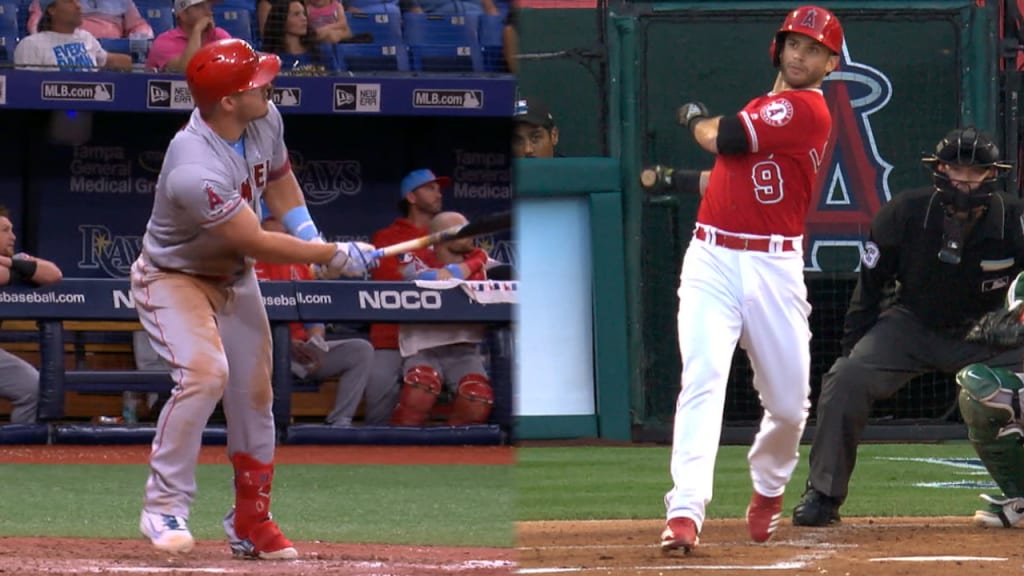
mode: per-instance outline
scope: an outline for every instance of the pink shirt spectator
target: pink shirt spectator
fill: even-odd
[[[154,40],[148,54],[145,66],[147,70],[162,70],[168,62],[176,58],[185,51],[189,36],[180,26],[162,33]],[[204,38],[203,45],[218,40],[231,38],[230,34],[220,27],[216,27],[212,35],[208,35]]]
[[[310,3],[306,3],[309,23],[314,30],[337,22],[341,19],[345,19],[344,9],[341,3],[336,0],[322,7],[315,7]]]
[[[132,34],[152,38],[154,34],[152,28],[140,13],[133,0],[84,0],[81,5],[83,19],[80,28],[90,32],[95,38],[125,38]],[[37,33],[42,14],[38,0],[33,0],[29,6],[29,16],[27,22],[27,28],[30,34]]]

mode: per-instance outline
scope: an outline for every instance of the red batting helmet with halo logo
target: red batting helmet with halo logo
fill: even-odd
[[[782,48],[782,40],[786,34],[797,33],[812,38],[829,48],[833,53],[838,54],[842,51],[844,35],[839,21],[835,15],[827,9],[811,5],[805,5],[791,11],[782,25],[773,38],[770,47],[770,54],[773,64],[776,68],[780,66],[780,55]]]

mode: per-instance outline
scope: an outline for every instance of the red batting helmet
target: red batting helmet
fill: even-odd
[[[200,48],[189,61],[186,73],[186,78],[193,100],[199,108],[218,102],[223,97],[266,85],[272,82],[280,70],[281,62],[277,55],[258,53],[244,40],[233,38],[208,43]]]
[[[798,33],[809,37],[828,47],[834,53],[838,54],[842,51],[843,39],[843,31],[839,21],[833,13],[826,9],[816,6],[809,5],[799,7],[791,11],[771,42],[770,51],[772,62],[775,67],[780,67],[780,55],[784,36],[789,33]]]

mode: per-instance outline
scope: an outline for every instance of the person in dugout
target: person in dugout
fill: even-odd
[[[392,417],[392,426],[421,426],[425,424],[445,385],[455,399],[447,422],[451,427],[486,423],[493,408],[494,394],[480,349],[486,335],[486,325],[456,323],[434,324],[410,324],[401,324],[398,337],[399,351],[402,357],[403,382],[398,404]],[[434,248],[432,263],[423,261],[414,256],[406,259],[402,274],[406,280],[486,280],[488,267],[499,263],[490,259],[485,251],[475,246],[472,237],[438,243]],[[453,227],[467,225],[467,219],[458,212],[441,212],[431,220],[429,231],[433,233]]]

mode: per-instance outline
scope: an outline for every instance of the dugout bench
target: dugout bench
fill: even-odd
[[[438,290],[403,282],[319,281],[311,282],[261,282],[261,289],[273,332],[273,411],[280,442],[294,444],[504,444],[510,436],[512,421],[512,307],[509,303],[479,304],[460,288]],[[315,389],[320,383],[295,380],[290,371],[290,337],[288,323],[295,322],[479,322],[491,325],[487,344],[490,360],[490,374],[495,392],[495,406],[488,424],[476,426],[407,428],[403,427],[372,427],[336,428],[313,424],[291,424],[291,392]],[[65,392],[120,393],[127,391],[168,393],[174,384],[166,371],[68,369],[64,364],[65,330],[75,328],[75,322],[137,321],[127,279],[65,279],[59,284],[38,288],[17,287],[0,290],[0,320],[35,320],[38,326],[40,359],[40,425],[0,425],[0,443],[146,443],[152,440],[154,426],[63,424]],[[516,282],[477,282],[479,290],[515,293]],[[222,444],[227,440],[223,427],[207,426],[203,443]]]

